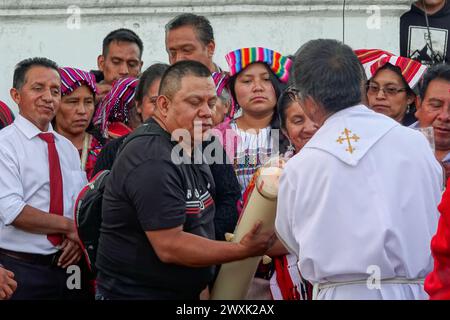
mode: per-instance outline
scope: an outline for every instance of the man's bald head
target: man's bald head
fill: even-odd
[[[181,82],[183,78],[187,76],[204,77],[211,77],[211,72],[206,66],[199,62],[190,60],[184,60],[186,61],[181,61],[174,64],[167,69],[162,78],[159,90],[159,95],[163,95],[169,98],[173,98],[176,92],[180,90],[181,86]]]

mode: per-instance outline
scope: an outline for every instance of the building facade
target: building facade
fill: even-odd
[[[245,46],[265,46],[279,51],[285,54],[292,54],[306,41],[318,38],[332,38],[342,40],[354,48],[382,48],[397,54],[399,50],[399,18],[402,13],[408,10],[412,1],[402,0],[393,1],[383,0],[378,1],[356,0],[277,0],[161,0],[157,1],[147,0],[0,0],[0,99],[13,106],[9,94],[15,64],[26,57],[44,56],[56,61],[61,66],[72,66],[87,70],[96,68],[96,60],[101,51],[102,40],[110,30],[122,27],[130,28],[139,34],[144,43],[144,68],[154,62],[168,62],[164,41],[164,26],[170,19],[178,14],[188,12],[204,15],[209,18],[214,28],[216,43],[215,61],[222,67],[226,66],[224,56],[228,51]]]

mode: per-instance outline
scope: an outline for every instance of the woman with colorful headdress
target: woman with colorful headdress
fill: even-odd
[[[104,143],[104,140],[99,133],[91,124],[92,117],[94,113],[95,105],[96,84],[94,76],[90,73],[74,68],[67,67],[59,69],[61,80],[61,93],[62,95],[60,107],[53,121],[54,127],[56,131],[70,140],[80,153],[82,170],[86,171],[88,179],[90,178],[98,155]]]
[[[216,92],[218,99],[212,113],[213,125],[216,126],[222,123],[226,120],[232,118],[234,113],[234,107],[232,98],[228,87],[230,79],[228,73],[222,72],[213,72],[212,76],[215,83]]]
[[[140,124],[140,120],[137,114],[135,99],[136,90],[139,82],[139,79],[132,77],[127,77],[116,80],[113,84],[111,91],[104,97],[96,111],[93,120],[94,125],[98,127],[102,134],[107,139],[114,139],[129,134]]]
[[[238,204],[238,212],[242,214],[241,209],[251,191],[259,169],[267,160],[280,151],[284,153],[287,146],[287,141],[279,131],[280,127],[279,117],[276,108],[278,98],[288,80],[288,74],[292,61],[279,53],[270,49],[258,47],[238,49],[227,54],[226,59],[229,66],[230,74],[229,89],[235,104],[241,111],[241,116],[229,119],[215,128],[223,145],[227,156],[233,165],[241,189],[242,197]],[[269,280],[274,270],[274,264],[265,265],[261,264],[252,282],[247,299],[271,299]],[[271,255],[286,254],[285,249],[281,247],[272,251]]]
[[[416,86],[426,70],[426,67],[418,62],[404,57],[396,56],[386,51],[374,49],[368,50],[356,50],[355,52],[363,66],[365,72],[368,79],[367,88],[367,94],[368,106],[376,112],[382,113],[407,126],[410,125],[416,121],[414,114],[415,110],[414,103],[416,95],[414,90]]]
[[[272,258],[272,265],[260,265],[258,272],[271,267],[273,272],[270,278],[270,291],[271,297],[275,300],[307,300],[312,298],[312,285],[305,280],[303,278],[297,267],[298,260],[296,256],[288,253],[280,241],[276,241],[271,249],[265,254]],[[311,121],[305,113],[296,98],[294,89],[288,87],[279,97],[277,105],[277,112],[279,116],[282,134],[286,137],[290,145],[285,153],[281,158],[281,163],[288,161],[291,157],[300,152],[303,147],[312,137],[318,129],[318,125]],[[244,193],[243,198],[244,207],[247,206],[251,195],[254,191],[259,176],[262,168],[259,168],[253,176]],[[282,163],[281,167],[285,166]]]
[[[0,130],[14,122],[14,114],[4,102],[0,101]]]
[[[135,106],[131,108],[131,118],[135,119],[130,122],[133,129],[150,118],[153,114],[159,89],[161,79],[165,71],[168,69],[169,65],[162,63],[155,63],[147,68],[139,77],[134,96]],[[93,173],[94,175],[103,170],[111,170],[111,169],[121,146],[128,135],[128,133],[108,142],[100,154]]]
[[[235,172],[243,193],[256,170],[267,160],[286,145],[285,140],[277,130],[273,131],[271,129],[279,129],[279,122],[278,115],[275,111],[278,97],[288,79],[288,73],[292,63],[290,59],[273,50],[259,47],[237,49],[227,54],[226,59],[229,66],[230,74],[229,88],[236,106],[242,109],[242,115],[238,118],[227,121],[217,127],[221,141],[229,158],[234,166]]]

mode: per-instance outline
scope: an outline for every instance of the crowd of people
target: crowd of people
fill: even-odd
[[[19,108],[17,116],[0,100],[0,300],[49,299],[190,299],[208,299],[221,264],[264,255],[272,257],[271,263],[259,265],[250,286],[246,299],[450,299],[450,194],[446,189],[446,180],[450,175],[450,66],[445,55],[436,64],[434,52],[428,63],[418,58],[417,51],[397,56],[381,48],[352,48],[336,40],[319,39],[306,42],[292,56],[264,47],[239,48],[226,54],[227,72],[214,63],[215,39],[209,19],[195,14],[182,14],[170,20],[164,28],[169,64],[156,63],[143,70],[144,45],[136,33],[124,28],[112,31],[104,39],[97,70],[81,70],[73,66],[61,67],[47,58],[29,58],[16,64],[10,95]],[[274,230],[264,231],[259,220],[239,242],[226,242],[226,233],[233,233],[255,187],[260,169],[275,157],[282,159],[283,171],[280,181]],[[75,204],[82,188],[109,169],[104,191],[94,272],[85,258],[85,247],[74,221]],[[449,13],[449,1],[422,1],[413,4],[412,11],[434,9],[430,16]],[[75,265],[81,270],[81,286],[75,289],[67,287],[68,267]],[[372,287],[373,269],[377,276]],[[432,132],[427,138],[421,131]]]

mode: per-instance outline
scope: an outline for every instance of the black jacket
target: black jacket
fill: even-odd
[[[402,15],[400,19],[400,55],[406,57],[410,57],[424,64],[429,65],[433,64],[432,57],[432,52],[430,46],[425,39],[429,36],[426,25],[425,12],[413,4],[410,10]],[[431,45],[436,57],[435,62],[443,62],[450,63],[450,38],[449,34],[450,30],[450,1],[447,0],[443,8],[434,14],[428,16],[429,25],[431,34]]]
[[[232,165],[226,162],[226,154],[223,150],[223,160],[222,164],[210,163],[210,169],[214,179],[216,187],[214,198],[216,209],[214,221],[216,237],[217,240],[225,240],[225,233],[233,233],[238,220],[237,202],[240,198],[241,194],[240,186],[237,179]],[[117,154],[126,136],[112,140],[103,148],[98,157],[94,170],[93,175],[97,174],[99,171],[107,169],[111,170]],[[221,144],[218,140],[213,137],[211,141],[205,142],[203,146],[205,148],[212,143]]]
[[[237,203],[241,196],[240,186],[235,173],[233,165],[227,161],[227,157],[226,153],[218,139],[216,137],[212,137],[211,141],[205,142],[203,144],[204,151],[207,145],[216,144],[216,148],[222,148],[222,163],[214,163],[206,154],[207,161],[211,164],[209,165],[216,187],[216,191],[214,199],[216,207],[216,210],[214,220],[216,240],[225,240],[225,233],[233,233],[235,229],[238,219]]]

